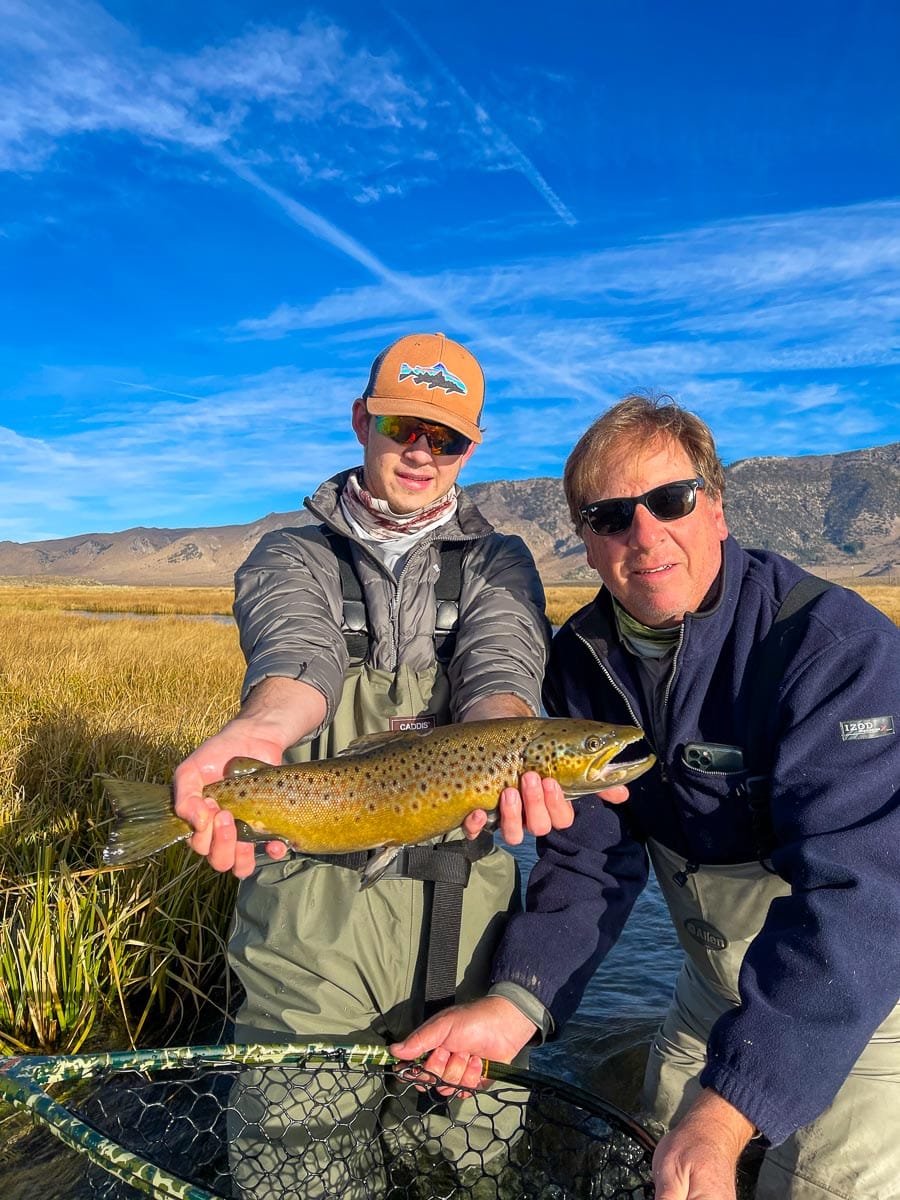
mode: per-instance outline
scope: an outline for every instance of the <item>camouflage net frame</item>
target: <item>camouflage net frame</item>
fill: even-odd
[[[434,1081],[421,1068],[398,1062],[381,1046],[296,1045],[229,1045],[66,1056],[30,1056],[0,1060],[0,1100],[29,1111],[64,1143],[85,1157],[84,1185],[77,1196],[124,1200],[143,1194],[189,1200],[234,1197],[245,1200],[342,1198],[348,1200],[649,1200],[655,1195],[650,1168],[655,1139],[627,1114],[578,1087],[521,1069],[486,1063],[487,1090],[447,1097],[430,1086]],[[298,1105],[313,1121],[295,1120]]]

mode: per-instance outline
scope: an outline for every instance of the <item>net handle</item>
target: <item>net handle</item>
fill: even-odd
[[[174,1200],[216,1200],[215,1194],[184,1181],[135,1154],[128,1152],[57,1103],[44,1089],[49,1085],[73,1079],[87,1079],[104,1071],[139,1071],[175,1069],[190,1065],[216,1066],[249,1065],[260,1066],[280,1064],[409,1067],[416,1064],[396,1058],[382,1045],[307,1042],[301,1043],[208,1045],[56,1056],[16,1056],[0,1060],[0,1097],[33,1113],[61,1141],[87,1156],[114,1176],[142,1191]],[[619,1108],[583,1088],[532,1071],[489,1060],[483,1060],[483,1080],[541,1088],[558,1099],[573,1103],[606,1120],[651,1153],[657,1141],[640,1123]]]

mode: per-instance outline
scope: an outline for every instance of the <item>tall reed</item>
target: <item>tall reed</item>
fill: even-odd
[[[108,869],[99,864],[110,816],[95,776],[106,773],[165,782],[180,760],[233,712],[243,668],[234,626],[166,617],[150,622],[127,619],[102,622],[57,611],[26,611],[0,606],[0,1051],[71,1051],[86,1044],[130,1044],[151,1032],[154,1040],[201,1011],[211,992],[227,999],[222,948],[233,896],[233,880],[217,875],[182,845],[135,867]]]

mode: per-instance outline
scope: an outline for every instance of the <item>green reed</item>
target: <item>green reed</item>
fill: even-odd
[[[189,1034],[195,1021],[209,1019],[211,1000],[224,1009],[228,999],[223,947],[233,896],[234,879],[217,875],[183,845],[136,866],[104,869],[100,860],[110,817],[97,776],[105,774],[166,782],[179,761],[233,713],[243,668],[234,627],[167,617],[151,622],[124,619],[103,623],[51,609],[25,611],[0,604],[0,1052],[70,1052],[87,1045],[108,1047]]]

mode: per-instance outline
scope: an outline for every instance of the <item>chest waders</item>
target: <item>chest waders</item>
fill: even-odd
[[[685,957],[676,983],[671,1007],[651,1048],[644,1083],[643,1103],[649,1116],[665,1128],[677,1122],[700,1092],[698,1077],[705,1064],[707,1042],[716,1019],[739,1004],[738,975],[747,948],[761,928],[771,903],[791,893],[789,885],[758,862],[729,865],[697,865],[658,843],[650,842],[647,847]],[[828,1110],[779,1146],[766,1150],[756,1188],[756,1200],[895,1200],[900,1194],[900,1003],[872,1036]]]
[[[261,851],[254,875],[239,886],[228,956],[246,991],[234,1032],[240,1040],[286,1041],[304,1039],[389,1043],[411,1032],[421,1021],[425,1010],[485,995],[494,952],[509,913],[521,906],[518,871],[513,856],[495,847],[489,835],[471,844],[456,830],[428,846],[410,849],[380,881],[360,892],[358,867],[367,855],[323,858],[293,853],[275,863]],[[456,1125],[467,1101],[453,1099],[443,1112],[417,1116],[415,1099],[375,1105],[361,1085],[348,1090],[342,1075],[327,1079],[321,1067],[314,1077],[299,1071],[288,1094],[275,1097],[252,1071],[243,1072],[231,1102],[252,1107],[256,1096],[265,1147],[233,1145],[233,1173],[245,1197],[266,1198],[265,1175],[276,1175],[305,1200],[336,1196],[362,1200],[386,1189],[391,1144],[430,1142],[458,1170],[480,1168],[516,1134],[517,1106],[497,1104],[495,1113]],[[284,761],[307,761],[335,755],[359,735],[389,731],[392,718],[428,717],[435,726],[450,721],[450,693],[445,664],[452,649],[459,591],[459,558],[435,585],[439,621],[447,627],[436,632],[436,659],[430,670],[415,672],[403,663],[390,672],[363,661],[368,643],[364,598],[345,539],[334,537],[344,593],[344,634],[352,657],[333,722],[316,741],[289,749]],[[354,1148],[343,1151],[333,1122],[345,1122],[354,1132]],[[360,1151],[361,1133],[368,1130],[371,1149]],[[440,593],[455,589],[456,600]]]
[[[802,636],[810,603],[830,585],[814,577],[805,577],[788,593],[751,667],[751,726],[747,732],[748,761],[752,773],[742,793],[750,806],[758,850],[758,861],[727,865],[694,864],[655,841],[648,842],[648,851],[685,958],[677,979],[670,1010],[650,1050],[642,1100],[649,1115],[665,1128],[677,1122],[700,1092],[699,1076],[705,1064],[707,1043],[716,1019],[740,1003],[738,977],[745,953],[762,926],[772,902],[790,894],[790,886],[771,870],[768,859],[775,842],[770,809],[768,764],[772,760],[765,725],[780,680]],[[757,1200],[896,1200],[900,1191],[900,1010],[899,1003],[866,1046],[828,1110],[779,1146],[766,1150],[754,1192]]]

